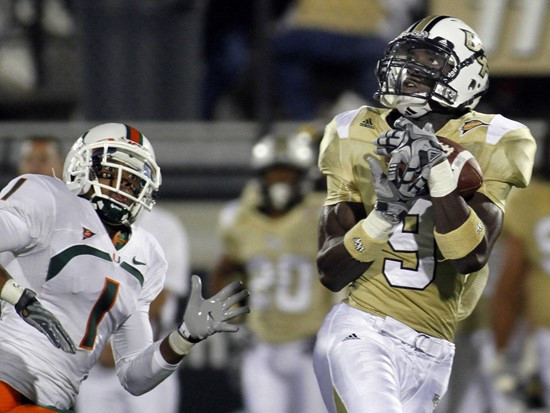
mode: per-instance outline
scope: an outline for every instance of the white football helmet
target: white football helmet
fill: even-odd
[[[64,163],[63,180],[71,191],[78,195],[88,194],[91,189],[90,200],[102,220],[112,225],[128,225],[135,221],[143,206],[150,211],[155,203],[156,194],[161,184],[161,174],[160,169],[156,162],[154,151],[149,141],[143,134],[133,127],[119,123],[108,123],[94,127],[79,137],[69,152]],[[123,171],[132,174],[140,179],[140,186],[132,195],[124,190],[122,181]],[[112,178],[109,184],[100,183],[97,174],[103,168],[108,168],[112,173]]]
[[[260,170],[279,165],[289,166],[299,170],[306,170],[311,167],[314,161],[314,152],[311,145],[312,139],[310,134],[306,132],[299,132],[288,136],[269,134],[263,137],[253,146],[252,153],[252,167],[256,170]]]
[[[412,25],[395,39],[388,44],[384,57],[378,62],[376,73],[379,83],[379,88],[374,97],[384,106],[397,109],[404,116],[413,118],[421,116],[430,111],[460,111],[474,108],[488,88],[489,82],[489,69],[482,43],[473,29],[457,18],[446,16],[428,16]],[[415,90],[415,85],[424,85],[420,90]],[[423,53],[425,58],[417,58]]]
[[[251,162],[252,168],[258,173],[264,203],[277,210],[285,210],[300,202],[305,194],[311,190],[312,183],[308,175],[315,161],[315,152],[312,146],[312,135],[304,130],[290,135],[281,135],[269,134],[260,139],[252,148],[252,158]],[[274,167],[286,167],[297,171],[298,179],[294,186],[284,181],[269,185],[265,180],[265,173]]]

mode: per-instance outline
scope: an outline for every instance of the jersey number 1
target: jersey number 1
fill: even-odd
[[[103,289],[98,299],[94,305],[88,319],[86,331],[80,345],[81,348],[92,350],[94,346],[98,328],[99,325],[105,315],[113,306],[117,297],[119,289],[119,283],[109,278],[106,277]]]

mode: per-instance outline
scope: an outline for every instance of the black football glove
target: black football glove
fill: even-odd
[[[47,336],[47,337],[54,346],[61,349],[65,352],[73,354],[76,353],[76,348],[72,340],[59,321],[50,311],[46,310],[36,298],[36,293],[30,289],[26,288],[18,301],[14,306],[17,313],[24,321]]]

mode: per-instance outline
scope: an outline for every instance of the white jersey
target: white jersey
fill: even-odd
[[[180,296],[184,296],[188,294],[190,286],[190,265],[189,242],[187,233],[182,223],[177,216],[165,209],[157,205],[150,211],[144,210],[139,216],[135,224],[141,227],[153,234],[161,246],[165,255],[168,265],[166,278],[164,287],[174,293]]]
[[[63,409],[72,407],[81,381],[85,379],[111,335],[121,330],[130,317],[141,317],[148,312],[149,304],[162,289],[166,270],[166,262],[160,246],[145,230],[135,227],[129,241],[121,250],[116,250],[102,223],[90,202],[71,193],[61,180],[39,175],[24,175],[13,180],[0,194],[0,251],[11,250],[29,285],[38,295],[40,302],[58,318],[78,348],[75,355],[65,353],[51,345],[46,336],[24,322],[9,305],[2,315],[0,328],[0,381],[5,381],[24,395],[42,405],[52,405]],[[114,350],[118,360],[134,356],[152,344],[152,333],[145,328],[139,335],[136,343],[127,343],[122,339],[114,342],[125,343]],[[15,233],[13,221],[25,222],[28,234]]]

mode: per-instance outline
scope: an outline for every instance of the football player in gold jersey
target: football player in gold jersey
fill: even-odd
[[[550,135],[547,135],[544,144],[544,154],[539,173],[526,189],[513,191],[508,205],[504,228],[505,235],[503,240],[504,260],[493,298],[492,319],[497,349],[500,353],[495,373],[503,373],[507,370],[509,347],[521,316],[525,316],[534,342],[537,365],[536,371],[542,384],[542,397],[546,407],[550,407],[550,191]]]
[[[222,286],[232,274],[238,273],[251,290],[250,303],[252,309],[246,321],[253,340],[251,346],[244,351],[241,369],[243,395],[246,411],[252,413],[289,413],[293,412],[318,413],[325,411],[312,366],[312,350],[315,336],[325,316],[335,302],[335,295],[320,284],[316,266],[318,217],[323,206],[324,195],[310,191],[312,183],[307,174],[316,161],[308,133],[299,133],[288,136],[267,135],[252,148],[252,165],[259,177],[249,184],[238,201],[229,204],[221,213],[220,228],[224,252],[214,272],[214,282]]]
[[[429,16],[415,23],[389,44],[377,67],[379,89],[375,96],[386,109],[365,106],[338,115],[327,125],[321,148],[318,165],[327,178],[328,192],[320,222],[318,262],[322,283],[335,292],[349,285],[350,293],[344,302],[336,305],[327,316],[318,334],[314,357],[315,369],[325,404],[330,412],[431,412],[446,390],[454,354],[453,338],[457,321],[469,314],[476,303],[486,282],[488,258],[501,229],[507,195],[512,187],[525,187],[530,179],[536,145],[528,127],[502,116],[479,113],[473,110],[488,87],[488,67],[482,44],[475,32],[461,20],[446,16]],[[456,177],[435,134],[457,142],[473,154],[483,171],[484,183],[468,200],[459,195]],[[395,160],[402,160],[406,168],[402,176]],[[387,174],[385,156],[390,158]]]

